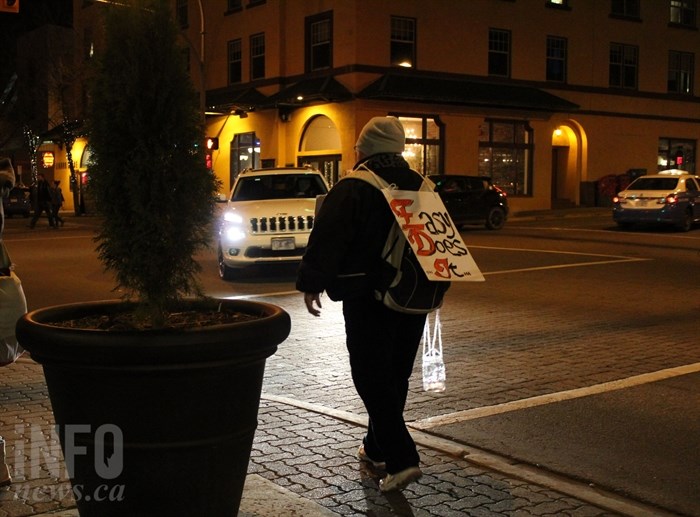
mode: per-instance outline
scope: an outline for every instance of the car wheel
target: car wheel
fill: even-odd
[[[494,230],[499,230],[503,228],[506,219],[505,212],[501,207],[491,207],[487,216],[486,223],[485,225],[487,229]]]
[[[617,224],[619,229],[623,230],[627,230],[631,228],[632,228],[633,224],[634,223],[618,221]]]
[[[235,277],[235,273],[234,269],[226,265],[224,261],[223,252],[219,246],[218,253],[218,269],[219,275],[222,280],[229,281],[233,280]]]
[[[693,215],[691,209],[687,209],[684,215],[684,218],[678,227],[681,231],[686,232],[690,231],[692,229],[693,221]]]

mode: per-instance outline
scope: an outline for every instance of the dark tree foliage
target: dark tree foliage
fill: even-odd
[[[177,41],[178,33],[166,0],[129,0],[129,6],[107,9],[105,21],[105,46],[98,60],[90,90],[90,104],[88,116],[89,142],[92,152],[92,163],[89,167],[90,189],[104,222],[97,237],[99,257],[107,269],[115,273],[118,287],[124,288],[127,297],[136,298],[155,326],[161,324],[167,310],[183,297],[202,294],[197,278],[200,268],[195,259],[196,252],[209,245],[217,180],[206,168],[200,144],[203,140],[202,115],[199,111],[197,96],[187,72],[182,50]]]

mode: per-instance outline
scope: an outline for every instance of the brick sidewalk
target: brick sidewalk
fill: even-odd
[[[424,477],[399,494],[382,495],[377,488],[378,474],[360,464],[354,456],[363,434],[363,427],[336,418],[273,400],[262,399],[259,420],[249,472],[276,484],[286,495],[286,500],[291,506],[294,494],[320,509],[315,514],[360,515],[432,515],[449,516],[472,515],[553,515],[594,516],[615,515],[566,495],[477,467],[463,460],[429,448],[420,447]],[[8,461],[15,475],[15,484],[0,491],[0,517],[24,517],[74,508],[58,444],[52,432],[52,416],[40,366],[23,357],[18,363],[4,368],[0,380],[0,430],[8,443]],[[259,497],[254,513],[242,511],[241,516],[274,516],[300,514],[290,509],[288,514]],[[314,515],[307,510],[303,515]]]

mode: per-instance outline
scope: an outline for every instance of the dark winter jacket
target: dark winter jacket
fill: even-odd
[[[303,260],[299,268],[296,286],[299,291],[310,293],[319,293],[325,291],[332,300],[348,299],[368,295],[377,286],[383,262],[381,255],[389,230],[395,219],[382,192],[367,182],[359,179],[346,178],[336,183],[324,200],[316,219]],[[358,163],[355,168],[364,164],[390,184],[395,184],[400,190],[419,190],[423,180],[420,174],[410,169],[407,163],[400,155],[388,154],[378,154]]]

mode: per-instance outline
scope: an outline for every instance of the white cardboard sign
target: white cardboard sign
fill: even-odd
[[[438,194],[431,191],[412,191],[385,189],[382,191],[397,221],[428,278],[433,281],[484,281],[484,278],[457,229]]]

